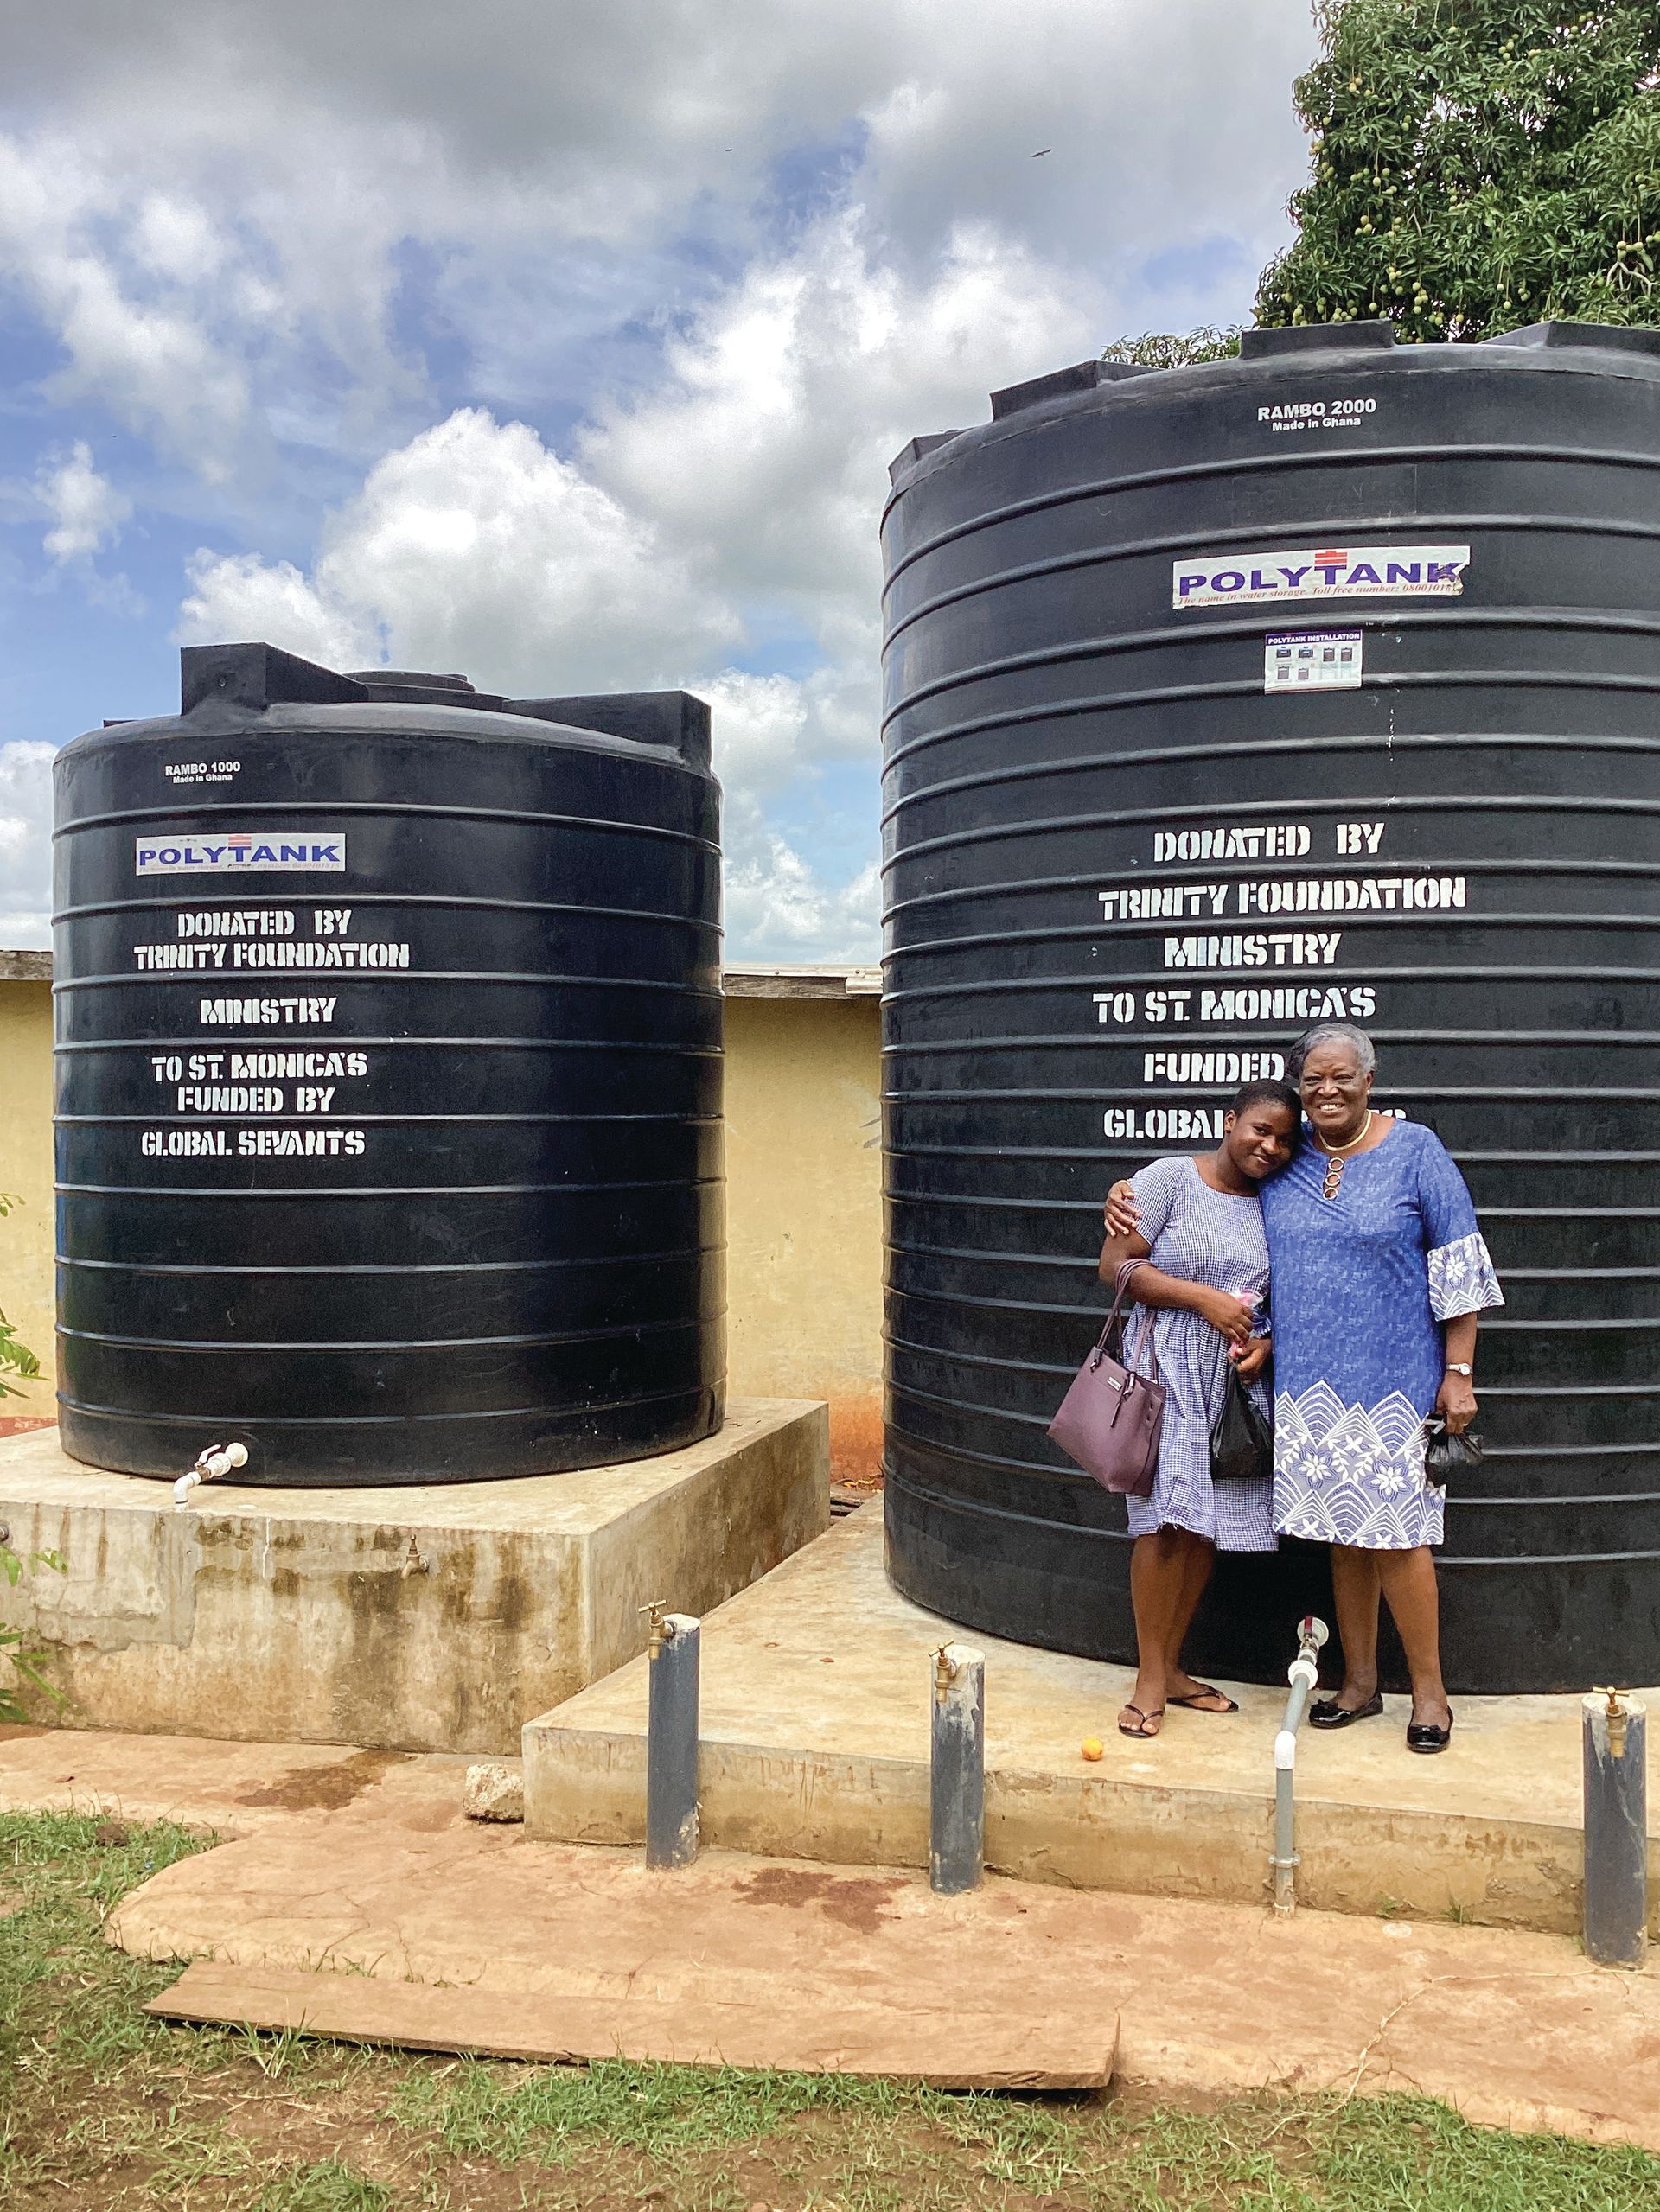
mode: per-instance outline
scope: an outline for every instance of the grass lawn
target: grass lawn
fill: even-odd
[[[1255,2095],[1198,2111],[1115,2099],[950,2095],[841,2079],[609,2063],[560,2069],[378,2052],[296,2037],[162,2026],[137,2009],[176,1972],[134,1961],[101,1941],[102,1916],[145,1876],[201,1846],[182,1830],[70,1817],[0,1815],[0,2205],[13,2212],[153,2206],[229,2212],[371,2212],[427,2206],[486,2212],[523,2207],[643,2212],[1660,2212],[1660,2160],[1635,2151],[1472,2129],[1437,2104],[1406,2099],[1311,2101]]]

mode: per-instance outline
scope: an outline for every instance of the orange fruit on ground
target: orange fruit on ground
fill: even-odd
[[[1081,1746],[1082,1757],[1089,1762],[1100,1761],[1103,1757],[1104,1746],[1101,1739],[1092,1737],[1084,1739]]]

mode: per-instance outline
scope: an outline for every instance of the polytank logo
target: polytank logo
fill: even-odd
[[[1463,572],[1471,560],[1469,546],[1438,545],[1334,547],[1190,557],[1172,564],[1172,605],[1178,609],[1195,606],[1387,596],[1456,596],[1461,593]]]
[[[184,874],[344,872],[346,865],[345,834],[320,835],[284,829],[263,829],[258,832],[233,830],[203,835],[141,838],[136,843],[136,871],[138,877]]]

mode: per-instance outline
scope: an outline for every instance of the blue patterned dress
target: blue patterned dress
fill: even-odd
[[[1321,1195],[1329,1159],[1308,1139],[1288,1166],[1263,1185],[1261,1208],[1271,1254],[1275,1384],[1274,1524],[1283,1534],[1370,1549],[1408,1549],[1441,1542],[1445,1491],[1425,1481],[1423,1420],[1433,1409],[1446,1370],[1441,1322],[1504,1303],[1464,1178],[1439,1138],[1423,1125],[1400,1120],[1374,1150],[1347,1156],[1336,1197]]]
[[[1276,1547],[1271,1480],[1212,1482],[1209,1433],[1221,1406],[1227,1370],[1227,1340],[1206,1321],[1185,1309],[1133,1309],[1126,1334],[1128,1349],[1138,1349],[1146,1316],[1151,1314],[1152,1348],[1167,1393],[1154,1488],[1149,1498],[1127,1498],[1129,1531],[1137,1537],[1166,1526],[1180,1527],[1228,1551],[1272,1551]],[[1235,1195],[1211,1189],[1189,1157],[1171,1157],[1155,1162],[1133,1176],[1133,1189],[1152,1264],[1172,1276],[1260,1297],[1268,1283],[1269,1259],[1260,1201],[1255,1194]],[[1248,1387],[1266,1417],[1270,1407],[1261,1380]],[[1146,1355],[1133,1363],[1144,1374],[1152,1371]]]

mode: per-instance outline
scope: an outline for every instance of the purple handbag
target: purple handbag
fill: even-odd
[[[1135,1358],[1146,1348],[1152,1374],[1141,1377],[1120,1363],[1122,1329],[1120,1313],[1134,1270],[1146,1262],[1133,1259],[1121,1265],[1116,1272],[1114,1301],[1098,1342],[1081,1367],[1046,1433],[1108,1492],[1146,1497],[1153,1488],[1166,1396],[1150,1338],[1153,1316],[1149,1310],[1137,1341]]]

